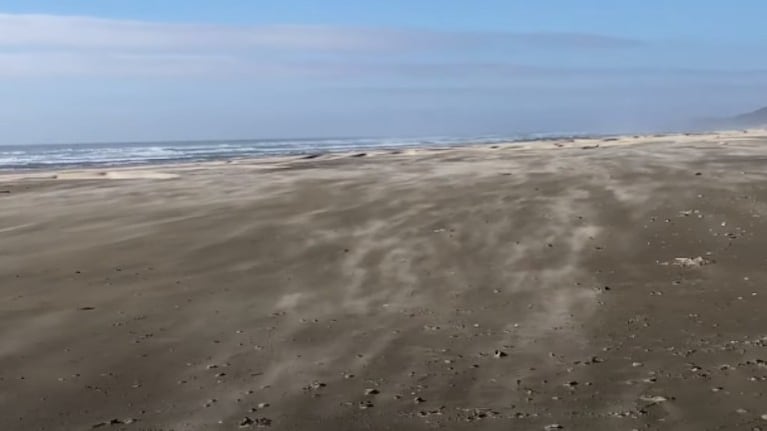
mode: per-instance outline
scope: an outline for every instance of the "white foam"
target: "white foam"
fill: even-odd
[[[120,166],[134,164],[169,162],[204,161],[219,159],[299,154],[323,152],[342,152],[360,150],[406,148],[435,146],[442,147],[481,142],[496,142],[507,141],[512,138],[478,136],[473,137],[379,138],[349,138],[327,139],[186,142],[132,144],[39,145],[0,147],[0,169],[59,168],[94,166]]]

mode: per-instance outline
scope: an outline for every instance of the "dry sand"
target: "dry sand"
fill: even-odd
[[[428,150],[258,160],[114,170],[0,175],[0,430],[220,430],[269,428],[279,430],[554,430],[767,430],[767,244],[767,134],[752,131],[711,135],[642,137]]]

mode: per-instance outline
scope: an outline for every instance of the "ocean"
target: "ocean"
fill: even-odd
[[[0,145],[0,170],[60,169],[65,168],[123,166],[186,162],[197,162],[283,155],[302,155],[380,149],[389,149],[443,147],[504,142],[535,139],[549,139],[566,135],[538,134],[539,135],[407,138],[277,139],[263,140],[199,141],[122,143],[19,145]]]

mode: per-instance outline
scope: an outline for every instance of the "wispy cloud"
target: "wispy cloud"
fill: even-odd
[[[392,43],[392,39],[381,42],[366,30],[343,30],[330,27],[290,26],[241,27],[212,25],[173,24],[94,18],[88,17],[40,15],[18,15],[0,14],[0,47],[44,48],[103,49],[110,50],[191,50],[263,48],[315,50],[361,50],[381,48]]]
[[[233,26],[159,23],[72,16],[0,14],[0,46],[13,47],[65,47],[83,49],[131,49],[172,50],[266,48],[327,51],[413,49],[463,49],[508,47],[600,49],[611,49],[637,46],[640,42],[632,39],[594,34],[570,33],[447,32],[411,29],[281,25],[265,26]]]
[[[454,32],[411,29],[366,28],[285,25],[267,26],[238,26],[160,23],[72,16],[0,14],[0,76],[123,75],[153,76],[218,75],[289,76],[343,76],[363,73],[398,73],[429,74],[435,67],[424,65],[403,66],[405,57],[427,55],[431,57],[459,59],[483,54],[509,57],[520,50],[548,52],[577,50],[596,51],[630,49],[642,44],[636,40],[597,34],[551,33]],[[380,55],[392,60],[391,64],[371,63],[370,59]],[[475,69],[486,71],[497,66],[476,65]]]

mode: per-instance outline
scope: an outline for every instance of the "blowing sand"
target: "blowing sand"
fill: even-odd
[[[767,429],[767,223],[767,135],[755,131],[714,135],[637,137],[438,150],[417,150],[113,170],[0,175],[0,430],[219,430],[268,428],[280,430],[425,430],[429,429],[536,430],[694,430]]]

